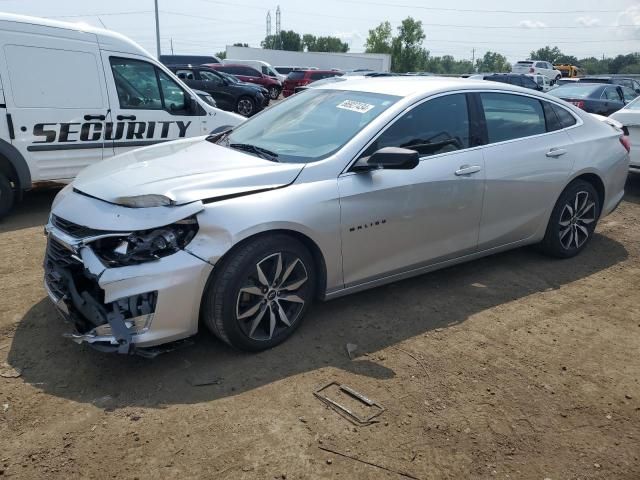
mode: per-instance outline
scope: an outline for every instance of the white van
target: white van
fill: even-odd
[[[45,183],[69,183],[85,166],[135,148],[185,137],[204,135],[220,127],[238,125],[244,117],[214,108],[202,100],[140,46],[120,34],[87,26],[16,15],[0,14],[0,217],[6,214],[24,191]]]
[[[283,75],[277,72],[273,66],[266,62],[258,60],[250,60],[228,59],[222,60],[223,64],[240,64],[250,66],[256,69],[265,75],[269,76],[282,82],[286,79],[286,75]]]

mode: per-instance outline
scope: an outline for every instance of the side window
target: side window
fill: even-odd
[[[240,75],[243,75],[253,77],[260,77],[261,75],[258,71],[252,68],[248,67],[238,67],[241,71]]]
[[[540,101],[530,97],[510,94],[496,93],[480,93],[481,99],[487,127],[489,143],[493,143],[541,134],[546,132],[546,126],[544,112]]]
[[[155,66],[147,62],[130,59],[118,58],[111,57],[110,61],[120,105],[121,108],[128,109],[162,110],[163,106]]]
[[[423,156],[433,155],[462,149],[470,147],[469,118],[466,98],[465,94],[452,94],[426,101],[405,114],[390,126],[368,147],[362,156],[367,156],[384,147],[400,147],[416,150]]]
[[[311,78],[311,80],[319,80],[325,78],[325,75],[322,73],[316,72],[312,72],[310,76]]]
[[[220,86],[218,85],[222,85],[222,80],[215,74],[208,71],[202,70],[200,70],[199,73],[201,80],[203,80],[211,82],[215,85]]]
[[[615,86],[611,87],[606,87],[602,93],[601,96],[602,99],[613,101],[621,101],[620,96]]]
[[[192,70],[184,69],[180,69],[175,71],[176,76],[180,79],[184,81],[185,80],[193,80],[195,79],[194,74]]]
[[[552,107],[562,127],[563,128],[567,128],[576,124],[577,122],[575,117],[570,113],[566,109],[552,103]]]
[[[622,87],[623,99],[624,97],[625,102],[629,102],[638,97],[638,93],[636,93],[633,89],[626,87]]]
[[[188,113],[189,109],[189,98],[185,91],[166,74],[162,71],[158,70],[158,76],[161,88],[161,92],[163,97],[164,109],[172,113],[182,113],[180,114]]]
[[[555,112],[551,103],[545,101],[541,101],[543,108],[545,117],[546,125],[547,132],[551,132],[559,130],[563,128],[560,121]]]
[[[271,75],[271,73],[268,68],[269,67],[263,66],[262,65],[261,70],[262,74],[267,75]]]

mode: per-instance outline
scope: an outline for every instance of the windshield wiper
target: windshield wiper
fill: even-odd
[[[247,152],[252,153],[256,155],[261,158],[271,161],[278,162],[278,154],[269,150],[252,144],[236,143],[231,143],[229,147]]]

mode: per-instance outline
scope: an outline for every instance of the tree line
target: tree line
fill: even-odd
[[[474,62],[468,59],[455,59],[452,55],[434,56],[422,45],[426,38],[422,22],[409,16],[403,20],[394,34],[390,22],[385,21],[369,31],[365,46],[365,53],[383,53],[391,55],[391,71],[400,73],[407,72],[426,72],[438,74],[461,74],[477,72],[511,72],[511,66],[506,57],[498,52],[488,51]],[[590,57],[579,59],[574,56],[565,54],[557,47],[546,46],[531,52],[529,58],[557,64],[563,63],[579,66],[588,74],[616,73],[625,74],[640,74],[640,53],[636,52],[609,58],[600,58]],[[279,35],[268,35],[261,43],[262,48],[295,51],[322,52],[349,52],[349,45],[338,38],[330,36],[316,36],[309,34],[300,34],[292,30],[281,31]],[[220,52],[217,55],[224,59],[225,52]],[[249,46],[237,42],[234,46]]]

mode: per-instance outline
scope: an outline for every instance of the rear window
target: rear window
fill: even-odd
[[[516,65],[521,65],[530,66],[534,63],[531,61],[520,61],[516,63],[518,64]]]
[[[279,73],[285,75],[289,74],[293,69],[292,67],[275,67],[275,70]]]
[[[290,80],[298,80],[303,79],[305,75],[305,71],[292,71],[288,74],[287,79]]]
[[[566,84],[560,86],[557,88],[549,91],[548,93],[554,96],[561,98],[570,98],[579,99],[586,98],[590,97],[593,93],[601,89],[602,87],[598,85],[578,85]]]

